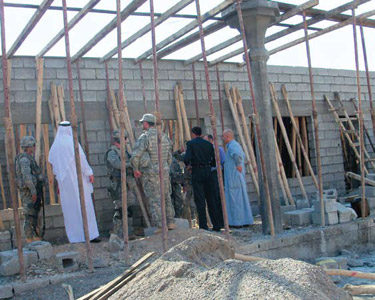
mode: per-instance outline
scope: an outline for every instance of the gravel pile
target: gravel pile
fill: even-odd
[[[302,262],[289,259],[272,260],[253,263],[241,262],[233,259],[234,252],[230,244],[219,236],[203,233],[191,238],[172,248],[168,252],[152,263],[150,267],[141,273],[127,285],[121,289],[109,299],[213,299],[293,299],[314,300],[326,299],[335,300],[351,300],[351,296],[334,284],[321,268]]]

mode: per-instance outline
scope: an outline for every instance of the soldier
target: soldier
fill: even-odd
[[[107,173],[111,181],[111,185],[108,189],[108,193],[113,202],[115,211],[113,218],[113,233],[119,236],[122,236],[122,202],[121,197],[122,193],[121,184],[121,161],[120,138],[120,130],[114,130],[112,138],[113,136],[114,143],[107,151],[105,155],[105,161],[107,168]],[[127,183],[127,195],[128,213],[129,235],[133,235],[133,229],[132,224],[131,211],[130,206],[135,205],[135,194],[134,192],[136,183],[135,181],[130,163],[130,155],[126,150],[126,155],[127,169],[126,173]],[[125,141],[128,137],[128,134],[125,130]]]
[[[35,139],[31,136],[26,136],[21,139],[20,145],[23,151],[24,152],[18,154],[15,159],[16,177],[16,181],[20,194],[23,206],[24,220],[24,230],[27,243],[42,240],[38,235],[38,216],[41,205],[43,184],[43,176],[41,175],[41,171],[33,156],[32,156],[35,150]]]
[[[148,200],[153,225],[159,227],[154,233],[160,233],[162,224],[160,198],[160,187],[157,142],[157,131],[155,127],[156,119],[153,114],[145,114],[140,121],[143,127],[143,132],[138,139],[131,155],[131,162],[134,172],[134,176],[139,179],[142,175],[142,182],[145,195]],[[169,166],[172,162],[172,146],[168,137],[163,132],[161,136],[164,179],[164,185],[166,213],[168,228],[170,230],[177,228],[174,222],[174,211],[170,197],[171,191],[169,176]]]
[[[172,158],[172,162],[170,166],[170,171],[169,171],[171,186],[172,191],[171,196],[172,203],[175,211],[175,217],[177,218],[181,218],[183,209],[183,202],[181,190],[181,184],[182,186],[184,180],[182,171],[180,166],[176,158],[173,156]]]

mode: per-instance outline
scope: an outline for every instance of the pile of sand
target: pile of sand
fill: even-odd
[[[297,299],[312,299],[316,300],[323,299],[339,300],[353,299],[345,291],[335,286],[334,284],[321,268],[302,262],[290,259],[270,260],[252,263],[233,260],[234,252],[230,244],[221,237],[206,233],[202,233],[197,236],[188,239],[170,250],[151,264],[149,268],[142,272],[109,299],[286,299],[290,300]]]

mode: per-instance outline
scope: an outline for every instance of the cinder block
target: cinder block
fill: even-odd
[[[336,201],[338,194],[336,189],[325,189],[327,190],[323,190],[323,198],[326,199],[335,199]],[[317,195],[316,199],[317,199],[321,198],[319,197],[319,193],[317,190]],[[331,158],[330,159],[331,161]]]
[[[325,224],[327,225],[331,225],[338,224],[338,213],[336,212],[333,212],[329,213],[325,213]],[[321,223],[321,217],[320,213],[313,212],[312,215],[313,224],[320,225]]]
[[[297,199],[299,200],[295,200],[296,205],[296,209],[299,210],[306,208],[310,208],[310,206],[308,200],[304,199]]]
[[[26,282],[18,282],[12,283],[13,288],[14,290],[14,294],[16,295],[20,295],[25,292],[36,289],[45,287],[49,285],[50,283],[49,278],[40,278],[36,279],[29,280]]]
[[[4,251],[12,249],[11,240],[11,236],[9,231],[3,231],[5,232],[0,232],[0,251]]]
[[[60,204],[54,204],[52,205],[46,205],[45,207],[45,211],[46,217],[56,216],[60,216],[62,215],[62,211],[61,206]]]
[[[25,248],[30,250],[32,251],[36,251],[38,256],[39,260],[43,260],[43,259],[47,260],[51,258],[53,254],[52,250],[52,246],[49,242],[41,241],[36,241],[27,245]]]
[[[338,211],[339,223],[345,223],[357,218],[357,215],[353,209],[345,206],[339,203],[337,205]]]
[[[290,211],[283,214],[288,216],[285,218],[290,218],[290,223],[287,225],[297,226],[310,225],[312,221],[312,215],[313,209],[309,208],[306,208],[301,210]]]
[[[6,285],[0,285],[0,299],[5,299],[12,298],[13,296],[13,289],[12,285],[8,284],[4,284]]]
[[[65,252],[57,253],[56,256],[56,261],[57,267],[59,271],[75,271],[79,268],[78,264],[77,259],[80,253],[71,251],[72,252]]]
[[[296,206],[294,205],[288,205],[284,206],[280,206],[281,212],[282,215],[287,212],[296,210]]]
[[[337,212],[337,203],[335,199],[325,199],[324,202],[325,208],[325,212],[328,213]],[[321,209],[320,208],[320,201],[315,201],[313,202],[314,208],[314,212],[319,213],[320,213]]]

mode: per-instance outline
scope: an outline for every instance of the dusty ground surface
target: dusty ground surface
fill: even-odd
[[[72,285],[75,297],[77,298],[102,285],[108,282],[123,272],[127,267],[149,252],[153,251],[156,253],[153,258],[153,261],[162,255],[162,249],[161,236],[158,235],[149,237],[137,239],[129,243],[130,256],[128,265],[125,263],[121,255],[112,255],[108,250],[108,239],[104,239],[100,244],[92,244],[94,259],[99,259],[109,266],[102,268],[96,270],[94,274],[85,273],[87,269],[85,244],[75,244],[53,245],[53,249],[54,253],[69,251],[76,251],[80,253],[80,272],[84,272],[79,278],[71,279],[66,279],[65,283]],[[246,228],[233,230],[231,234],[231,242],[234,247],[250,243],[262,239],[267,239],[270,237],[262,235],[260,221],[256,219],[255,225]],[[50,285],[41,289],[37,289],[23,294],[15,298],[16,300],[27,299],[68,299],[67,295],[60,284],[52,286]],[[61,274],[53,264],[47,262],[43,264],[34,265],[28,268],[28,279],[38,278],[42,279]],[[204,232],[196,229],[190,229],[188,230],[178,230],[170,231],[168,235],[168,244],[170,248],[189,238]],[[19,277],[15,276],[0,278],[0,284],[19,281]],[[307,228],[297,228],[283,232],[283,234],[287,235],[310,230]],[[212,236],[225,237],[224,233],[215,233],[211,232]],[[74,276],[77,272],[69,275]]]

